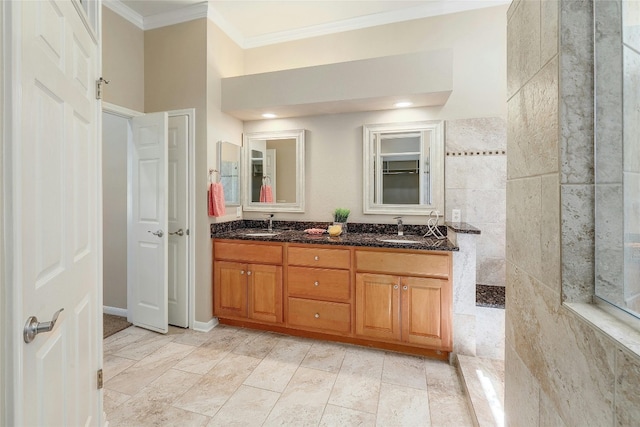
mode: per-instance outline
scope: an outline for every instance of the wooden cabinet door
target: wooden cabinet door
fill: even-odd
[[[399,286],[400,279],[396,276],[377,274],[370,274],[365,273],[356,275],[356,334],[365,337],[393,340],[401,340],[399,299],[400,295]]]
[[[247,277],[249,285],[248,317],[251,319],[276,323],[282,323],[283,319],[283,302],[282,267],[280,266],[253,264],[248,264],[248,270]]]
[[[214,269],[214,315],[222,317],[236,317],[247,318],[247,264],[222,261],[216,261]]]
[[[447,280],[432,279],[428,278],[405,277],[401,278],[402,323],[402,340],[412,344],[435,346],[445,350],[451,350],[451,326],[450,321],[451,313],[447,312],[452,305],[450,285]]]

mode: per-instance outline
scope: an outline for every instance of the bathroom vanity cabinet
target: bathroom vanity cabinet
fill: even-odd
[[[214,284],[214,311],[217,316],[238,319],[249,319],[254,321],[281,324],[283,320],[282,292],[283,288],[283,250],[282,245],[272,245],[255,243],[249,244],[245,243],[217,242],[214,247]]]
[[[382,348],[443,358],[452,350],[452,256],[450,251],[438,251],[369,247],[334,246],[280,242],[274,243],[219,239],[213,239],[214,278],[213,282],[214,314],[223,323]]]
[[[383,250],[356,250],[356,335],[364,337],[395,341],[413,345],[423,345],[449,351],[452,349],[452,312],[451,257],[448,253],[434,253],[424,254],[391,252]]]
[[[327,249],[316,246],[287,246],[287,298],[288,302],[287,315],[287,323],[292,327],[333,334],[340,334],[349,335],[351,331],[351,251],[347,249]]]

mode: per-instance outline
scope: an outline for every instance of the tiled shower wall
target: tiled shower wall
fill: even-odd
[[[616,426],[637,425],[640,415],[640,361],[637,355],[568,308],[562,301],[588,301],[594,289],[594,212],[593,99],[593,1],[514,0],[508,12],[508,156],[507,201],[507,283],[505,369],[505,426]]]
[[[475,226],[482,231],[477,241],[477,261],[476,282],[483,285],[505,286],[505,245],[506,193],[506,142],[507,136],[506,121],[500,117],[481,118],[451,120],[446,122],[445,150],[446,190],[446,219],[451,220],[451,209],[461,209],[461,220]]]

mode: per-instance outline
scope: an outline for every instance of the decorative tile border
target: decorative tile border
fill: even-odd
[[[471,150],[467,151],[451,152],[446,152],[446,156],[453,156],[451,157],[460,156],[487,156],[506,155],[506,150]]]

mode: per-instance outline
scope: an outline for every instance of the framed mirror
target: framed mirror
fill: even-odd
[[[384,214],[423,215],[435,210],[444,213],[444,126],[442,120],[417,122],[363,125],[363,213],[368,214]]]
[[[232,143],[224,141],[218,141],[217,170],[219,173],[219,178],[224,190],[225,205],[232,207],[240,206],[240,177],[241,147]]]
[[[243,200],[243,209],[247,211],[286,212],[304,212],[305,200],[304,196],[305,180],[304,166],[305,160],[305,133],[303,129],[292,130],[248,133],[244,135],[243,148],[243,183],[244,187]]]

